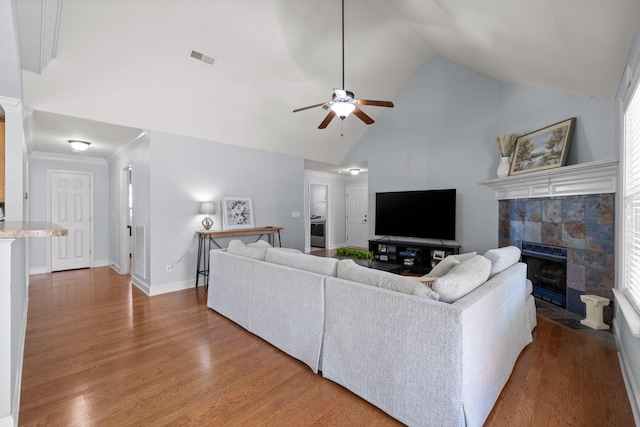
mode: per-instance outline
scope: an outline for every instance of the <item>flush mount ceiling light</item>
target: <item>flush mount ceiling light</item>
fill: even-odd
[[[87,150],[90,144],[89,142],[78,140],[68,140],[74,152],[75,151],[83,151]]]
[[[351,170],[350,168],[350,173],[353,175],[358,175],[360,173],[360,169],[356,168],[352,168]]]

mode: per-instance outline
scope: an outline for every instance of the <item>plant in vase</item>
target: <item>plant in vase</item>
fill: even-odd
[[[337,249],[336,254],[337,258],[349,258],[354,259],[354,261],[358,263],[366,266],[370,266],[374,258],[374,256],[372,252],[362,249],[358,249],[341,247]]]
[[[497,169],[497,174],[498,178],[503,178],[509,175],[510,168],[510,164],[509,160],[512,152],[515,147],[517,136],[516,134],[509,134],[495,138],[496,142],[498,153],[500,157],[500,163]]]

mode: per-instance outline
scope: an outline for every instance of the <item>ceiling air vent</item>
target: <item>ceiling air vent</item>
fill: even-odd
[[[215,58],[194,50],[190,50],[190,57],[201,62],[203,62],[210,65],[213,65],[215,61]]]

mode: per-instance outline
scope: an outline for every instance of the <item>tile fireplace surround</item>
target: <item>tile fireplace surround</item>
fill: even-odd
[[[612,313],[615,261],[615,200],[618,159],[569,166],[485,181],[478,183],[495,190],[499,206],[499,246],[515,245],[520,248],[523,241],[567,247],[567,310],[584,317],[586,307],[580,300],[581,294],[592,294],[609,298],[612,304],[604,309],[604,321],[611,324]]]

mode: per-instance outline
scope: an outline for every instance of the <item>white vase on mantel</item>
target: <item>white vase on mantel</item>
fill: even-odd
[[[501,156],[499,165],[497,169],[497,177],[499,178],[503,178],[508,176],[509,175],[510,167],[509,157],[507,155],[506,157],[502,157]]]

